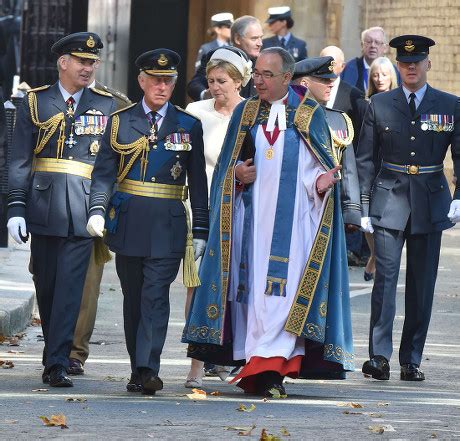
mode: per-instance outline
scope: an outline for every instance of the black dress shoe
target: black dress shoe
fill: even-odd
[[[139,376],[137,373],[131,373],[131,376],[126,388],[128,392],[142,392],[142,385],[140,381]]]
[[[281,384],[274,384],[267,386],[267,387],[264,392],[264,397],[274,399],[286,398],[287,396],[284,386]]]
[[[364,280],[366,281],[370,281],[374,279],[374,273],[368,272],[364,270]]]
[[[82,375],[84,374],[84,370],[82,362],[80,360],[72,358],[69,358],[69,365],[67,368],[67,373],[70,375]]]
[[[49,372],[45,368],[42,374],[42,382],[45,384],[49,384],[50,380],[50,376]]]
[[[378,355],[373,357],[367,361],[363,364],[362,371],[364,374],[372,376],[372,378],[379,380],[389,380],[390,376],[390,368],[388,360],[384,356]]]
[[[158,391],[163,389],[163,384],[162,380],[149,369],[142,372],[141,377],[142,393],[146,395],[154,395]]]
[[[401,366],[401,370],[400,379],[404,381],[421,381],[425,380],[425,378],[424,374],[419,368],[416,364],[404,364]]]
[[[73,383],[71,379],[66,375],[67,372],[65,367],[58,364],[53,366],[50,370],[49,379],[49,385],[52,387],[73,387]]]

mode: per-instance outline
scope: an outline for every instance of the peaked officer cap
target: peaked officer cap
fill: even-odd
[[[423,36],[415,35],[404,35],[393,38],[389,43],[390,46],[397,49],[397,53],[396,60],[409,63],[420,61],[428,57],[429,51],[429,47],[434,46],[435,42],[431,39]]]
[[[219,13],[212,16],[211,19],[211,26],[215,27],[216,26],[226,26],[231,27],[234,21],[234,18],[232,13],[228,13],[224,12],[223,13]]]
[[[81,58],[98,60],[100,51],[104,47],[100,37],[96,33],[88,32],[80,32],[67,35],[56,42],[55,42],[51,48],[52,52],[60,56],[65,54],[69,54]]]
[[[136,66],[142,71],[151,76],[177,76],[177,68],[182,58],[175,52],[169,49],[163,48],[152,50],[141,54],[135,61]]]
[[[334,58],[330,56],[325,57],[314,57],[305,59],[300,61],[295,64],[295,69],[293,79],[295,79],[306,76],[310,76],[328,79],[334,79],[338,77],[334,72],[334,68],[335,62]]]

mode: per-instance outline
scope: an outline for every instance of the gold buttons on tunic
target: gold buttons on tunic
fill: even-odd
[[[413,142],[416,138],[413,136],[411,136],[410,140],[411,139]]]
[[[417,154],[415,152],[411,152],[410,154],[411,156],[415,156]]]
[[[411,124],[414,125],[415,125],[416,122],[415,121],[411,121]]]
[[[388,131],[389,129],[388,125],[386,128],[385,126],[385,131]]]
[[[152,182],[155,182],[156,180],[155,176],[154,178],[153,176],[151,179]]]
[[[73,156],[69,156],[68,158],[69,160],[73,160]]]

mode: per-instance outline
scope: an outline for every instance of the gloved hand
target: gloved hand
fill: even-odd
[[[89,217],[89,219],[86,228],[88,232],[91,236],[96,236],[103,237],[103,232],[105,224],[105,220],[103,216],[99,215],[93,215]]]
[[[373,233],[374,231],[371,221],[370,217],[362,217],[361,220],[361,227],[363,231],[369,233]]]
[[[449,212],[447,215],[451,222],[455,223],[460,222],[460,200],[456,199],[454,199],[451,203]]]
[[[12,237],[18,244],[22,244],[26,242],[28,236],[25,219],[22,217],[13,217],[8,220],[7,226],[9,233]],[[21,235],[23,238],[22,240]]]
[[[203,255],[205,250],[206,244],[207,243],[206,240],[202,239],[193,239],[193,243],[194,255],[195,260],[196,260],[201,256]]]

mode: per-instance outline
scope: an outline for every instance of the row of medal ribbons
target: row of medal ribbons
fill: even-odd
[[[454,125],[454,115],[429,114],[421,114],[421,129],[424,131],[429,131],[427,130],[439,132],[444,131],[453,131]]]
[[[74,130],[76,135],[101,135],[104,133],[106,125],[108,120],[108,116],[100,115],[82,115],[75,119],[74,126]]]
[[[183,133],[173,133],[165,137],[165,143],[164,145],[166,150],[181,151],[190,151],[192,147],[190,139],[190,134],[182,132]]]

